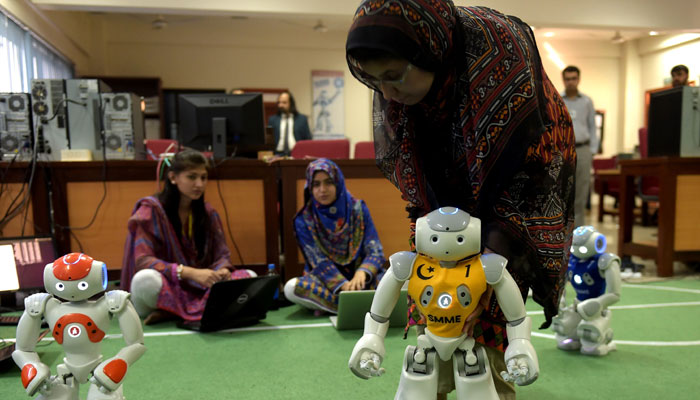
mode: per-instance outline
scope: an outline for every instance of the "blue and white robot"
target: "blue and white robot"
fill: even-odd
[[[564,294],[561,298],[559,314],[553,319],[552,327],[555,332],[558,348],[564,350],[577,350],[586,355],[602,356],[616,349],[611,326],[611,312],[607,307],[619,301],[621,284],[620,269],[621,259],[615,254],[605,252],[607,244],[606,237],[591,226],[582,226],[575,229],[572,244],[567,276],[576,293],[576,297],[572,305],[567,308]]]

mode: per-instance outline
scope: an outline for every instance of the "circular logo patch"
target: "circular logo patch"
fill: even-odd
[[[248,299],[248,295],[247,294],[243,294],[239,296],[237,300],[237,303],[241,304],[245,303]]]
[[[73,325],[68,328],[68,332],[69,336],[74,337],[74,338],[80,336],[81,334],[81,330],[80,326],[76,325]]]
[[[447,308],[451,305],[452,301],[452,297],[451,295],[447,293],[442,293],[438,298],[438,306],[441,308]]]

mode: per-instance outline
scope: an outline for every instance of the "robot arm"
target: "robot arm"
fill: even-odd
[[[536,380],[539,373],[539,367],[537,355],[530,341],[532,320],[527,316],[526,311],[519,288],[506,268],[507,260],[498,254],[490,253],[481,256],[486,276],[487,283],[492,286],[499,304],[508,322],[506,328],[509,343],[504,356],[508,370],[501,373],[505,380],[512,381],[521,386],[530,384]]]
[[[401,288],[405,282],[411,275],[415,253],[407,252],[394,253],[390,258],[390,267],[380,282],[374,296],[370,312],[365,317],[364,334],[354,347],[349,362],[349,367],[356,376],[365,379],[383,374],[384,370],[381,366],[385,352],[384,341],[389,325],[389,317],[400,295]]]
[[[41,325],[41,321],[44,314],[47,302],[53,298],[49,293],[38,293],[25,298],[25,311],[20,319],[17,329],[17,333],[16,350],[11,354],[14,361],[21,369],[21,375],[22,383],[28,395],[33,396],[47,381],[50,377],[50,369],[46,364],[42,363],[35,349],[36,344],[40,334]]]
[[[604,310],[611,305],[619,301],[620,297],[621,280],[620,273],[620,266],[621,262],[619,257],[610,253],[603,253],[598,260],[598,267],[605,277],[606,285],[606,293],[598,297],[583,301],[576,306],[577,311],[585,320],[589,320],[598,316]]]
[[[121,349],[117,355],[100,363],[93,372],[93,382],[100,386],[100,390],[104,392],[114,391],[120,386],[126,373],[128,368],[142,356],[146,350],[144,343],[143,331],[141,326],[141,322],[133,306],[129,300],[130,294],[126,291],[116,290],[105,293],[105,297],[110,313],[117,316],[120,328],[127,346]]]

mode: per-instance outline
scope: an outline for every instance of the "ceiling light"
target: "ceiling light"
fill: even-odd
[[[624,42],[626,40],[622,36],[620,32],[621,31],[615,31],[615,33],[611,39],[610,39],[612,43],[619,44]]]
[[[544,33],[544,37],[546,37],[550,38],[555,36],[555,32],[549,31]]]
[[[649,36],[655,36],[659,35],[659,32],[655,31],[649,31]]]
[[[328,27],[322,22],[324,21],[319,20],[317,24],[313,27],[313,30],[320,33],[324,33],[328,31]]]

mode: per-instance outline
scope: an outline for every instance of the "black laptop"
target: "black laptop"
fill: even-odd
[[[245,326],[253,325],[265,318],[268,310],[273,304],[275,292],[279,289],[280,279],[279,275],[271,275],[251,278],[232,280],[215,283],[212,287],[201,320],[197,321],[183,321],[178,323],[178,327],[203,332],[209,332]]]

